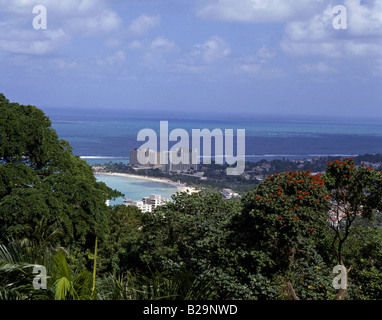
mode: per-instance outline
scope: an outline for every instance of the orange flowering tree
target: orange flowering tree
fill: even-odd
[[[295,266],[297,255],[307,254],[306,246],[309,240],[320,236],[329,230],[328,221],[328,212],[330,195],[325,186],[325,182],[321,174],[312,175],[310,171],[298,171],[296,172],[287,172],[270,176],[242,199],[243,206],[240,226],[242,234],[248,246],[248,251],[255,250],[266,251],[270,262],[268,268],[273,268],[274,272],[281,272],[288,278],[288,274]],[[293,288],[291,279],[287,279],[288,292],[293,298],[298,299]]]
[[[352,231],[353,222],[357,219],[365,219],[370,220],[376,211],[382,211],[382,172],[366,166],[356,167],[353,159],[344,158],[343,161],[336,160],[327,164],[327,169],[324,178],[325,182],[330,198],[330,214],[334,223],[330,224],[334,232],[332,247],[337,256],[338,264],[344,265],[344,258],[343,251],[345,243]],[[340,292],[342,299],[347,291]],[[348,269],[350,272],[351,266]]]

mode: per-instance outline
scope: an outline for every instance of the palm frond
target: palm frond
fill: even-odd
[[[65,277],[60,277],[62,278],[57,279],[54,284],[55,290],[55,300],[66,300],[67,298],[68,293],[71,293],[72,297],[73,295],[73,288],[72,283],[69,279]]]

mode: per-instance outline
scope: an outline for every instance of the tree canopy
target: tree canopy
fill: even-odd
[[[2,242],[9,238],[19,238],[36,239],[43,236],[38,234],[39,230],[38,226],[43,224],[45,236],[58,230],[62,231],[62,236],[54,239],[55,243],[66,247],[74,252],[93,248],[96,235],[102,237],[108,230],[109,210],[106,205],[106,200],[119,196],[120,193],[107,187],[104,183],[97,182],[89,165],[78,157],[72,154],[72,150],[68,142],[59,138],[47,116],[39,109],[33,106],[27,106],[16,103],[10,103],[1,93],[0,98],[0,237]]]

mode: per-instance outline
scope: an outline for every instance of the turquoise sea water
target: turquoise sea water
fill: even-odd
[[[120,204],[124,204],[123,200],[141,200],[142,198],[151,194],[160,194],[163,198],[171,199],[171,195],[176,193],[178,189],[171,185],[164,183],[157,182],[153,182],[148,180],[138,179],[127,177],[114,176],[98,174],[95,176],[98,181],[101,181],[113,189],[115,189],[126,195],[123,197],[110,201],[110,205]]]

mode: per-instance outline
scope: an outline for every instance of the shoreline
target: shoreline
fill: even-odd
[[[127,173],[107,172],[94,172],[95,175],[103,175],[116,176],[128,178],[139,179],[155,182],[163,183],[171,185],[178,188],[179,187],[181,187],[178,182],[175,182],[168,179],[151,177],[147,176],[136,175]]]
[[[136,175],[127,173],[107,172],[94,172],[94,175],[104,175],[121,177],[125,178],[140,179],[148,181],[167,184],[172,186],[178,190],[178,192],[185,192],[189,194],[200,192],[201,190],[197,189],[194,187],[187,186],[186,184],[180,184],[171,180],[163,178],[158,178],[146,176]]]

